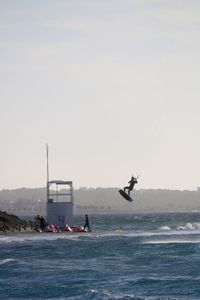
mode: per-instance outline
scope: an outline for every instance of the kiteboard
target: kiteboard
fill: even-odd
[[[133,200],[129,195],[122,190],[120,189],[119,191],[120,195],[126,199],[127,201],[132,202]]]

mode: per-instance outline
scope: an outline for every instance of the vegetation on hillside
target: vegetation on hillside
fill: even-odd
[[[4,211],[0,211],[0,231],[4,231],[9,230],[14,231],[15,229],[20,230],[22,228],[26,228],[26,227],[28,224],[28,222],[20,219],[18,216],[11,214],[9,214]]]

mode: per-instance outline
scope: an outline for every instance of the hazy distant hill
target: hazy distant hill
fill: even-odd
[[[130,212],[137,212],[182,211],[200,211],[200,191],[199,187],[196,191],[185,191],[157,189],[134,190],[132,194],[134,201],[130,203],[123,199],[118,192],[119,188],[81,188],[74,191],[74,207],[76,213],[84,213],[90,211],[94,213]],[[46,211],[46,188],[19,188],[21,189],[9,190],[4,190],[0,191],[0,210],[4,210],[19,215],[33,215],[37,213],[45,215]]]

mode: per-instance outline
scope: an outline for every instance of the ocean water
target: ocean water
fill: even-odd
[[[89,233],[36,233],[0,236],[0,299],[57,299],[61,300],[68,299],[97,299],[101,300],[116,299],[147,299],[151,300],[160,299],[200,299],[200,213],[171,213],[169,214],[138,214],[116,215],[90,215],[90,221],[93,231]],[[82,225],[84,221],[84,216],[76,216],[75,221],[76,225]]]

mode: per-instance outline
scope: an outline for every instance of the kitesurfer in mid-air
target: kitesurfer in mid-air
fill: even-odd
[[[135,178],[132,176],[130,181],[127,183],[131,183],[130,184],[129,186],[125,186],[124,188],[124,192],[126,192],[126,190],[128,190],[128,194],[130,197],[130,191],[132,191],[134,187],[135,184],[138,183],[137,178]]]

